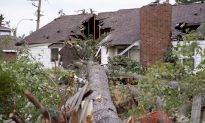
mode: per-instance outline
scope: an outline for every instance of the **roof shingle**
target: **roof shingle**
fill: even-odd
[[[74,15],[64,16],[54,19],[55,20],[51,22],[46,25],[38,30],[34,32],[25,38],[24,41],[29,44],[36,44],[49,43],[60,42],[69,39],[71,35],[76,34],[74,35],[79,35],[83,36],[83,33],[81,33],[80,28],[79,26],[83,24],[82,23],[86,21],[94,15],[90,14],[84,14],[86,15],[80,14],[82,15]]]
[[[115,12],[111,12],[99,13],[98,18],[103,23],[102,28],[112,27],[111,28],[111,32],[107,38],[102,41],[101,44],[105,43],[110,46],[115,45],[129,45],[136,41],[140,40],[139,30],[140,28],[140,22],[139,17],[140,19],[139,11],[140,7],[135,9],[128,9],[120,10]],[[183,23],[181,22],[192,23],[199,23],[203,24],[204,21],[205,23],[205,3],[188,3],[190,4],[173,5],[172,8],[172,28],[171,26],[172,32],[172,36],[173,38],[177,36],[178,35],[182,35],[183,33],[176,29],[175,28],[176,24]]]

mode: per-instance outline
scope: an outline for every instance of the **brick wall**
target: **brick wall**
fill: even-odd
[[[14,52],[4,52],[3,55],[4,60],[12,60],[16,58],[16,53]]]
[[[170,37],[171,31],[171,21],[172,11],[172,7],[170,4],[166,3],[162,4],[151,5],[145,6],[140,9],[140,61],[142,65],[147,66],[148,66],[155,63],[157,61],[162,60],[165,53],[171,41]]]

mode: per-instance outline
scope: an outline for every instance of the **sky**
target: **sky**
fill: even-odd
[[[80,14],[76,11],[84,9],[88,12],[91,7],[96,13],[103,12],[112,11],[116,11],[120,9],[139,8],[144,5],[146,5],[156,0],[42,0],[42,5],[41,9],[44,16],[41,17],[40,27],[42,27],[56,18],[59,17],[58,12],[59,10],[63,10],[63,12],[67,15]],[[28,35],[33,31],[35,31],[36,27],[36,19],[35,12],[36,14],[36,9],[29,0],[0,0],[0,14],[3,14],[5,18],[5,21],[10,21],[10,28],[16,28],[17,26],[17,36],[22,36],[23,34]],[[173,5],[175,0],[170,0],[170,3]],[[20,21],[23,19],[33,19],[33,21],[26,20]]]

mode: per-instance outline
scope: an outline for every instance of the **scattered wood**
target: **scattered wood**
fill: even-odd
[[[127,123],[134,123],[134,119],[133,116],[130,116],[126,122]]]
[[[32,95],[32,94],[29,90],[25,90],[24,93],[25,95],[32,104],[38,109],[39,109],[45,118],[50,119],[50,117],[47,110],[36,97]]]
[[[41,111],[45,123],[94,123],[92,122],[101,123],[120,123],[122,122],[120,118],[118,117],[116,109],[112,102],[109,90],[108,84],[108,80],[107,76],[103,67],[97,64],[93,63],[89,63],[87,68],[88,76],[88,81],[85,80],[85,85],[81,88],[78,91],[75,95],[67,100],[61,108],[61,111],[56,111],[56,114],[53,116],[51,116],[48,109],[34,96],[33,96],[31,92],[27,90],[25,90],[24,94],[28,99],[35,107]],[[18,123],[22,123],[24,122],[20,122]]]
[[[59,114],[55,116],[51,116],[49,113],[48,109],[42,105],[42,103],[34,96],[32,94],[29,90],[25,90],[24,95],[25,93],[25,95],[28,99],[36,108],[40,110],[43,116],[44,121],[47,123],[65,123],[65,119],[64,118],[63,113],[59,113]]]
[[[9,114],[9,118],[10,118],[17,123],[25,123],[19,116],[14,113],[16,112],[11,113]]]
[[[78,118],[77,114],[75,110],[74,109],[71,113],[71,123],[78,123]]]

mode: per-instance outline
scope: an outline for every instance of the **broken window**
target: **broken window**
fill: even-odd
[[[58,60],[58,50],[59,52],[58,48],[51,48],[51,62],[59,61]]]

